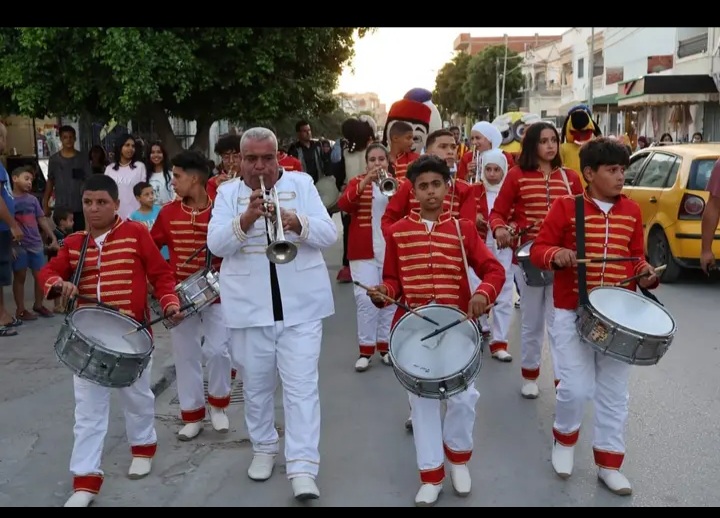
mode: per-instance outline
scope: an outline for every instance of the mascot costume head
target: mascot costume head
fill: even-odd
[[[596,137],[602,135],[598,125],[593,119],[590,107],[584,104],[580,104],[573,107],[569,110],[566,118],[560,133],[560,137],[561,141],[560,150],[563,166],[577,172],[584,184],[584,179],[581,171],[580,164],[579,152],[582,145]]]
[[[519,156],[522,148],[522,141],[526,127],[533,123],[541,120],[541,117],[535,114],[517,111],[512,112],[508,112],[497,117],[493,120],[492,124],[500,130],[502,137],[502,143],[500,147],[501,150],[516,157]]]
[[[414,141],[413,152],[420,153],[424,150],[428,134],[442,128],[442,120],[438,109],[432,102],[432,93],[426,89],[415,88],[406,93],[404,98],[392,104],[388,112],[387,119],[384,129],[382,142],[386,147],[388,143],[389,131],[394,122],[399,121],[407,122],[414,128]]]

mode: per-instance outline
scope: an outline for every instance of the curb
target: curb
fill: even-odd
[[[175,366],[172,362],[171,364],[164,366],[162,373],[159,379],[153,382],[151,386],[151,389],[156,398],[161,394],[175,381],[176,377],[176,371]]]

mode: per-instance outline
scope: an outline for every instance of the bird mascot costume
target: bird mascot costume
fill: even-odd
[[[402,121],[411,125],[414,130],[414,145],[412,151],[416,153],[422,153],[425,147],[428,134],[442,127],[442,120],[438,109],[432,102],[432,95],[430,91],[418,87],[409,91],[404,98],[393,103],[389,109],[383,133],[383,145],[388,146],[389,130],[396,121]]]
[[[581,169],[580,166],[579,151],[581,146],[592,139],[601,135],[600,127],[593,119],[591,110],[587,105],[581,104],[571,108],[568,113],[560,133],[561,144],[560,151],[563,166],[580,173]]]
[[[491,123],[500,130],[502,137],[502,142],[500,149],[507,154],[510,154],[516,161],[519,156],[522,148],[522,141],[526,127],[535,122],[541,121],[541,117],[537,114],[518,111],[514,111],[505,113],[495,118]]]

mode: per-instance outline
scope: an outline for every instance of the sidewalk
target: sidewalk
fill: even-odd
[[[34,393],[43,387],[71,376],[71,371],[57,360],[53,347],[65,315],[56,315],[52,318],[43,318],[30,322],[25,322],[17,328],[19,335],[12,337],[0,337],[0,370],[3,374],[0,378],[0,401],[7,401]],[[155,349],[153,354],[152,375],[152,388],[157,396],[175,380],[175,370],[173,362],[169,333],[160,323],[153,327]],[[15,314],[15,304],[9,289],[5,289],[5,307],[11,314]],[[26,307],[32,307],[32,280],[29,279],[25,289]],[[47,307],[52,308],[52,302],[46,302]]]

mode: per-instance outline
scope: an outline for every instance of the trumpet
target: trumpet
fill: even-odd
[[[480,152],[474,149],[473,150],[473,160],[476,164],[475,171],[473,177],[469,183],[473,184],[477,183],[481,181],[481,161]]]
[[[259,176],[261,188],[263,192],[263,202],[266,208],[266,227],[268,238],[270,242],[266,249],[266,255],[269,261],[275,264],[285,264],[293,261],[297,254],[297,246],[293,243],[285,239],[280,209],[278,194],[274,187],[270,190],[266,190],[263,175]]]
[[[388,197],[392,196],[397,193],[398,187],[398,183],[397,179],[392,176],[387,170],[381,168],[378,172],[378,176],[377,183],[380,190],[382,194]]]

